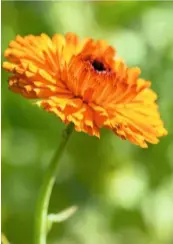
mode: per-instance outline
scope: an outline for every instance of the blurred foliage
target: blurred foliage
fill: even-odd
[[[70,140],[65,154],[62,159],[61,172],[58,177],[53,192],[50,205],[50,212],[58,212],[72,205],[79,205],[79,210],[70,219],[63,223],[55,224],[49,235],[49,244],[106,244],[169,244],[173,243],[173,104],[172,94],[173,88],[173,3],[164,1],[147,2],[120,2],[114,1],[90,2],[22,1],[4,1],[2,5],[2,55],[9,42],[18,34],[22,35],[31,34],[37,35],[43,32],[52,35],[56,32],[60,33],[75,32],[81,37],[88,36],[95,38],[105,39],[115,46],[119,56],[123,57],[129,65],[136,65],[141,67],[143,77],[152,81],[152,87],[158,94],[161,114],[169,133],[158,145],[150,145],[148,150],[141,149],[126,141],[122,141],[110,132],[103,129],[100,140],[81,133],[74,132]],[[59,141],[61,131],[64,126],[56,117],[45,112],[33,105],[27,100],[9,91],[7,82],[8,74],[2,70],[2,230],[12,244],[33,244],[33,226],[36,202],[46,167]]]

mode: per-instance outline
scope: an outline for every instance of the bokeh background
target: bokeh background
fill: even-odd
[[[2,1],[2,55],[10,40],[15,38],[17,34],[24,35],[31,34],[38,35],[43,32],[52,35],[56,32],[60,33],[75,32],[81,37],[89,36],[100,39],[105,39],[117,49],[119,56],[123,57],[129,66],[140,66],[142,70],[142,76],[146,79],[152,80],[152,88],[158,93],[161,115],[170,134],[157,145],[150,145],[148,149],[142,149],[118,138],[109,131],[103,130],[100,140],[81,133],[74,132],[70,140],[62,160],[61,168],[52,195],[49,212],[57,212],[76,204],[79,208],[75,214],[65,222],[54,225],[48,236],[48,243],[55,244],[173,244],[173,238],[173,2],[153,2],[147,1],[119,2],[115,1],[91,2],[25,1]],[[61,130],[65,127],[58,118],[43,111],[24,98],[9,91],[7,81],[8,74],[2,70],[2,230],[12,244],[33,244],[34,217],[37,199],[46,168],[60,140]]]

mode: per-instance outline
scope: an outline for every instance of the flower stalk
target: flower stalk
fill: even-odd
[[[45,174],[38,202],[38,206],[36,214],[35,224],[35,238],[34,243],[37,244],[46,244],[47,229],[48,211],[49,203],[53,187],[56,179],[57,171],[60,160],[65,148],[69,138],[73,130],[73,126],[74,125],[70,124],[65,129],[62,134],[62,137],[59,146],[52,159]]]

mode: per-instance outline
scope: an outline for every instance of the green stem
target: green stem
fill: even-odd
[[[63,132],[61,141],[57,150],[49,165],[44,177],[43,183],[38,203],[38,208],[36,213],[36,217],[35,224],[36,222],[35,231],[35,244],[46,244],[47,228],[47,224],[48,208],[51,195],[54,183],[55,183],[58,165],[61,157],[63,153],[69,138],[73,130],[73,128],[72,124],[69,124]]]

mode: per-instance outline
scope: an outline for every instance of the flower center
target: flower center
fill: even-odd
[[[97,60],[93,60],[92,65],[95,70],[100,72],[105,71],[107,70],[103,63]]]

